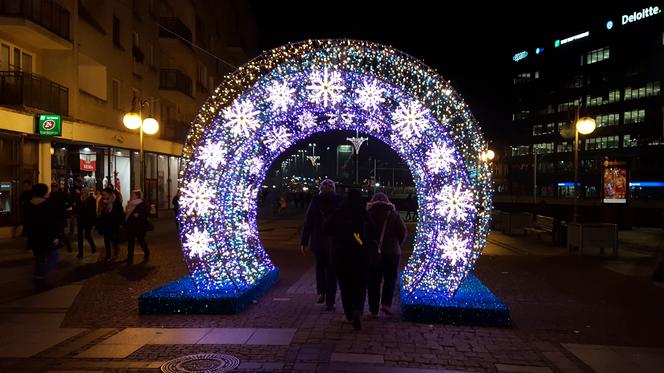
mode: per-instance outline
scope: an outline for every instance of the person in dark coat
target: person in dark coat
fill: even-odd
[[[379,244],[377,256],[371,266],[368,288],[368,300],[370,311],[373,315],[377,315],[380,301],[380,310],[388,315],[392,314],[390,309],[396,284],[401,248],[407,237],[407,230],[405,224],[385,193],[376,193],[367,206],[369,217],[374,223],[377,231]],[[380,289],[381,281],[383,282],[382,295]]]
[[[54,221],[59,218],[56,214],[55,205],[45,198],[48,192],[48,186],[44,184],[35,184],[32,189],[32,197],[25,208],[25,221],[28,246],[32,251],[35,258],[35,267],[34,271],[35,287],[42,290],[46,284],[46,277],[49,271],[57,264],[58,258],[59,232]]]
[[[179,190],[178,190],[172,200],[173,209],[175,218],[176,228],[176,229],[180,230],[180,223],[179,225],[178,215],[180,211],[180,205],[179,207],[180,201],[180,194]]]
[[[317,303],[320,304],[326,303],[326,310],[333,310],[335,305],[337,282],[333,265],[331,259],[331,237],[323,232],[323,221],[332,214],[333,211],[339,207],[341,199],[335,192],[335,184],[333,180],[325,179],[320,184],[319,188],[320,194],[312,199],[306,214],[302,232],[300,250],[304,254],[309,247],[315,257],[316,277],[316,283],[317,293],[319,297]]]
[[[51,192],[49,196],[49,200],[53,205],[56,215],[53,223],[58,235],[59,241],[64,244],[70,254],[73,251],[69,240],[64,231],[67,223],[67,210],[69,203],[69,198],[66,192],[60,189],[59,185],[56,183],[51,183]]]
[[[367,287],[369,259],[377,250],[377,246],[375,230],[366,210],[359,190],[352,189],[340,208],[335,211],[330,218],[325,221],[323,225],[324,231],[332,236],[333,258],[340,289],[343,308],[347,320],[352,322],[355,330],[361,329],[361,317],[363,313]]]
[[[135,245],[135,241],[138,241],[144,253],[144,261],[148,261],[150,256],[150,252],[145,238],[146,232],[151,229],[151,224],[148,220],[148,210],[147,206],[141,198],[142,196],[141,191],[137,190],[131,192],[131,197],[126,207],[125,218],[125,222],[127,230],[128,248],[128,256],[126,260],[127,263],[133,263],[133,258]]]
[[[96,203],[96,199],[91,195],[90,195],[87,187],[83,187],[77,199],[72,202],[72,210],[76,215],[78,246],[78,258],[83,258],[84,236],[89,244],[92,253],[96,253],[96,245],[91,235],[92,229],[95,223],[97,217],[96,212],[97,208]]]
[[[113,257],[117,257],[119,253],[118,237],[120,224],[124,221],[124,215],[122,206],[116,198],[112,188],[107,187],[102,191],[101,210],[97,220],[97,227],[104,238],[104,243],[106,254],[106,260],[111,260],[111,246],[113,246]]]

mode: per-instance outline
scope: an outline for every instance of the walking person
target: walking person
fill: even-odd
[[[97,227],[104,238],[104,243],[106,255],[105,259],[108,260],[119,255],[119,247],[118,242],[119,228],[121,223],[124,219],[123,209],[119,201],[117,201],[113,191],[109,186],[102,191],[101,210],[97,220]],[[111,245],[113,248],[113,256],[111,256]]]
[[[54,209],[55,218],[52,224],[54,224],[59,241],[66,247],[68,252],[73,252],[68,236],[64,233],[67,222],[67,210],[69,202],[69,199],[66,193],[60,188],[58,184],[54,182],[51,185],[51,191],[49,196],[49,200],[52,204]]]
[[[361,329],[361,322],[366,296],[369,262],[369,257],[377,248],[375,230],[366,210],[359,190],[352,189],[339,209],[334,212],[331,217],[324,222],[324,231],[332,236],[333,258],[339,285],[344,312],[347,320],[352,322],[355,330]]]
[[[90,195],[89,191],[87,187],[83,187],[80,192],[80,196],[73,203],[72,209],[75,211],[77,226],[78,250],[78,259],[83,258],[84,254],[84,238],[88,243],[92,254],[96,253],[96,245],[91,235],[92,229],[95,224],[97,216],[97,202],[94,196]]]
[[[397,277],[401,248],[407,237],[407,230],[405,224],[386,194],[377,192],[367,206],[370,219],[374,224],[379,233],[378,247],[377,254],[371,264],[368,287],[368,300],[370,312],[375,316],[378,314],[380,302],[380,310],[387,315],[392,315],[391,308]],[[382,282],[382,293],[380,287]]]
[[[131,192],[130,200],[126,207],[125,218],[125,222],[127,230],[127,236],[128,254],[126,262],[130,264],[133,263],[133,258],[135,245],[135,241],[138,241],[144,253],[144,257],[143,261],[148,261],[150,256],[150,252],[145,238],[146,232],[154,228],[148,219],[148,211],[147,206],[141,198],[142,196],[140,189]]]
[[[47,287],[46,280],[48,272],[57,264],[58,258],[59,232],[54,222],[57,218],[54,204],[46,198],[48,191],[48,186],[44,184],[35,184],[32,189],[32,197],[25,207],[25,223],[28,246],[32,251],[35,258],[34,278],[36,290],[42,290]]]
[[[173,198],[172,197],[172,202],[175,219],[176,227],[176,229],[180,230],[180,225],[178,217],[180,210],[180,194],[179,190],[178,190]]]
[[[332,246],[331,237],[323,231],[323,223],[325,219],[330,217],[333,212],[340,206],[341,198],[335,193],[335,182],[329,179],[325,179],[320,183],[319,190],[319,195],[315,196],[308,208],[305,218],[302,233],[300,249],[303,255],[309,247],[315,258],[316,280],[316,285],[318,297],[317,304],[326,304],[326,310],[334,310],[335,304],[337,285],[337,281],[331,257],[332,253]]]

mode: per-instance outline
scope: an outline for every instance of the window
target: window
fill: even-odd
[[[525,119],[530,115],[530,111],[528,110],[522,110],[522,111],[515,113],[513,113],[513,121],[515,121]]]
[[[620,101],[620,98],[621,94],[620,89],[616,89],[609,92],[608,101],[610,103],[612,103]]]
[[[647,82],[644,86],[636,88],[628,87],[625,88],[625,93],[624,97],[625,101],[630,100],[659,95],[661,90],[661,82],[659,81]]]
[[[516,85],[524,83],[531,81],[532,76],[530,72],[521,72],[523,73],[518,73],[516,77],[513,80],[513,84]],[[537,76],[539,76],[539,72],[537,72]]]
[[[573,150],[573,146],[571,141],[567,141],[559,144],[557,144],[557,153],[561,153],[572,152]]]
[[[635,110],[629,111],[624,112],[624,124],[634,124],[641,123],[645,121],[645,112],[644,108],[639,110]]]
[[[534,125],[533,128],[533,134],[534,136],[541,135],[551,134],[555,132],[555,123],[547,123],[549,124]]]
[[[598,127],[605,127],[614,126],[619,124],[619,114],[617,113],[610,113],[612,114],[608,114],[598,115],[596,118],[596,122]]]
[[[553,153],[554,149],[554,144],[555,143],[552,142],[548,143],[543,143],[533,144],[533,149],[536,154],[544,154]]]
[[[591,64],[599,62],[605,60],[609,59],[610,54],[609,49],[609,47],[606,47],[594,50],[593,50],[587,53],[586,58],[587,64]]]
[[[113,108],[117,110],[120,110],[120,83],[118,80],[114,79],[112,81],[112,93],[111,95]]]
[[[511,149],[511,155],[514,156],[519,156],[526,155],[530,154],[530,147],[527,145],[522,145],[518,146],[512,146]]]
[[[117,47],[122,48],[121,44],[120,29],[120,19],[115,16],[113,16],[113,31],[112,35],[113,39],[113,45]]]
[[[619,136],[608,136],[592,138],[585,140],[585,150],[596,150],[603,149],[618,148],[619,144]]]
[[[573,101],[562,103],[558,105],[558,110],[559,112],[566,111],[573,109],[580,105],[581,101],[581,99],[580,98]]]
[[[587,96],[586,97],[586,106],[597,106],[601,105],[605,103],[602,96],[595,97]]]
[[[637,146],[637,142],[636,139],[632,139],[630,134],[625,134],[623,137],[623,143],[622,147],[625,148],[629,147],[633,147]]]
[[[8,45],[4,44],[0,44],[0,70],[5,71],[9,70],[10,62],[10,48]]]

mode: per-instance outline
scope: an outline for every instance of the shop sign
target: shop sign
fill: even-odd
[[[85,154],[81,153],[79,158],[80,160],[80,170],[83,171],[88,172],[92,172],[96,170],[96,154]]]
[[[61,116],[56,114],[41,114],[37,116],[37,120],[38,134],[46,136],[61,136],[62,133]]]
[[[628,170],[625,163],[615,162],[605,162],[603,177],[603,203],[622,204],[627,203],[628,184]]]

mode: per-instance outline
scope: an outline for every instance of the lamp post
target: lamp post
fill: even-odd
[[[591,133],[595,130],[596,124],[595,120],[590,117],[579,118],[579,109],[577,106],[576,114],[576,118],[574,131],[575,135],[574,156],[574,187],[573,216],[573,221],[575,224],[578,220],[578,200],[580,196],[578,184],[579,152],[578,150],[579,146],[579,134],[586,135]]]
[[[139,153],[140,161],[140,179],[139,184],[141,191],[145,192],[144,189],[144,138],[143,134],[153,135],[157,133],[159,129],[159,122],[151,116],[143,119],[143,107],[151,105],[148,99],[140,101],[135,95],[132,104],[132,111],[125,114],[123,118],[123,123],[128,129],[132,130],[139,129],[140,155]],[[136,107],[138,107],[138,112],[135,111]]]

